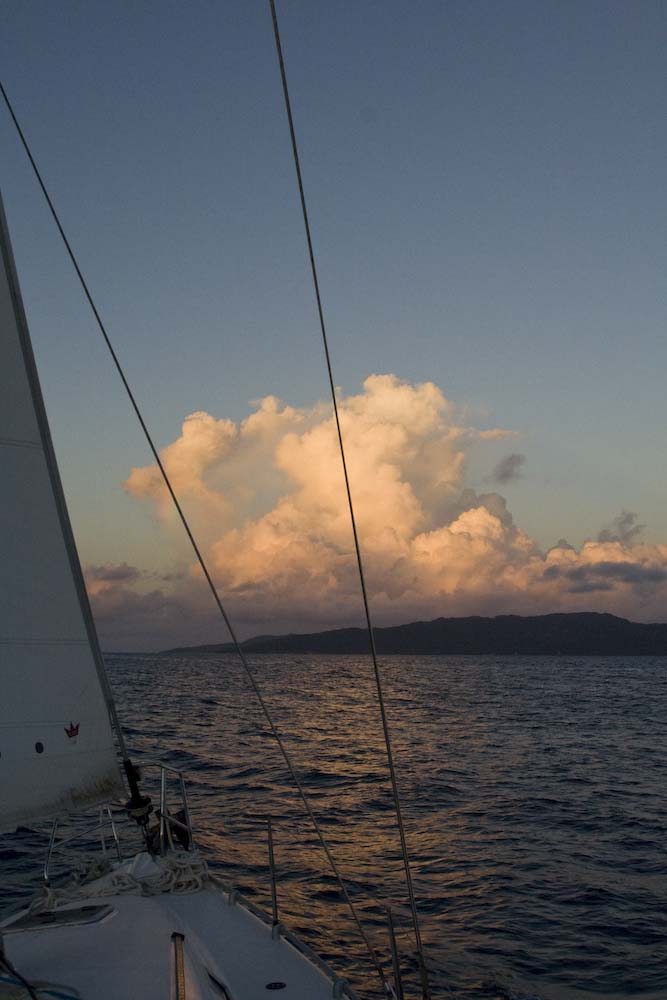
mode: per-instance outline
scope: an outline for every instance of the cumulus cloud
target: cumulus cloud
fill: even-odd
[[[86,567],[86,573],[89,585],[120,582],[134,582],[141,576],[141,572],[137,567],[131,566],[124,562],[120,564],[113,564],[93,565]]]
[[[602,609],[624,614],[661,617],[667,590],[667,546],[639,544],[636,515],[626,511],[577,551],[563,539],[545,553],[514,521],[504,498],[498,492],[478,493],[466,484],[467,456],[472,443],[488,451],[490,466],[496,459],[495,448],[512,433],[498,428],[471,428],[434,383],[409,384],[392,375],[371,375],[359,394],[340,397],[340,417],[369,592],[378,624],[439,615]],[[298,409],[268,396],[257,402],[251,415],[239,424],[200,412],[186,418],[179,437],[160,455],[187,509],[194,514],[212,574],[233,615],[246,634],[255,628],[304,629],[359,622],[359,588],[337,439],[330,408],[322,403]],[[202,615],[209,605],[196,566],[184,580],[175,575],[160,591],[139,592],[132,611],[132,579],[111,572],[91,574],[92,596],[118,618],[125,613],[143,621],[143,613]],[[171,517],[155,466],[133,469],[124,487],[131,495],[150,503],[162,522]],[[507,482],[517,477],[525,456],[514,453],[495,463],[494,478]]]
[[[225,514],[229,503],[224,494],[209,487],[205,480],[207,470],[221,462],[233,446],[238,429],[231,420],[217,420],[205,412],[196,412],[187,417],[183,424],[181,436],[161,452],[160,458],[177,496],[185,500],[195,501],[211,515]],[[160,518],[168,518],[172,513],[172,503],[157,465],[146,467],[133,469],[124,487],[133,495],[154,501]]]
[[[555,548],[570,549],[574,551],[574,547],[564,538],[560,538],[556,543]]]
[[[638,515],[634,512],[626,510],[622,510],[620,514],[614,519],[612,523],[601,530],[598,536],[598,542],[613,542],[617,541],[623,544],[632,544],[643,531],[644,525],[638,523]]]
[[[492,481],[502,485],[515,481],[521,477],[521,469],[525,462],[525,455],[518,453],[512,453],[501,459],[496,465],[491,476]]]
[[[667,567],[628,561],[603,561],[579,564],[575,566],[563,568],[555,564],[545,569],[545,578],[567,580],[570,593],[579,593],[613,589],[614,582],[618,582],[635,585],[664,583],[667,579]]]
[[[161,644],[177,644],[183,640],[197,642],[199,630],[215,628],[217,623],[204,598],[203,587],[186,572],[180,571],[161,573],[142,571],[126,563],[114,564],[109,563],[101,566],[91,565],[84,567],[84,577],[95,615],[97,628],[103,645],[116,649],[154,648],[156,640]],[[156,578],[170,585],[177,584],[177,590],[153,586]]]

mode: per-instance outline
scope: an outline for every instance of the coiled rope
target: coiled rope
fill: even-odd
[[[57,906],[84,899],[129,894],[147,896],[156,896],[164,893],[183,894],[195,893],[204,888],[208,881],[208,873],[205,861],[197,855],[172,853],[161,857],[155,864],[156,871],[135,874],[127,868],[115,868],[109,861],[92,858],[66,885],[56,888],[47,883],[40,895],[36,897],[29,907],[30,914],[47,911]]]
[[[319,842],[337,881],[343,896],[385,990],[390,995],[391,990],[383,969],[355,907],[335,859],[297,773],[289,753],[277,728],[254,673],[250,667],[191,528],[179,501],[133,392],[116,353],[73,250],[65,232],[2,82],[0,80],[0,91],[37,180],[100,331],[174,506],[233,644],[297,790],[305,810],[313,825]]]
[[[402,857],[419,963],[423,1000],[430,1000],[430,989],[424,954],[400,799],[388,720],[386,711],[382,680],[377,658],[370,608],[365,579],[361,549],[358,534],[338,409],[337,398],[310,227],[285,67],[275,4],[275,0],[269,0],[285,105],[289,127],[293,157],[300,198],[320,327],[334,414],[359,576],[362,596],[381,717],[393,798],[399,834]]]

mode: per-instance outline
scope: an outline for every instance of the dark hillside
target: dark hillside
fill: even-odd
[[[388,654],[599,655],[667,655],[667,625],[635,623],[609,614],[591,613],[561,613],[532,617],[509,615],[494,617],[445,618],[374,629],[378,652]],[[369,652],[367,632],[360,628],[345,628],[325,632],[254,637],[243,642],[244,651],[255,653],[298,653],[353,654]],[[230,644],[178,648],[164,651],[164,655],[172,654],[200,656],[232,651]]]

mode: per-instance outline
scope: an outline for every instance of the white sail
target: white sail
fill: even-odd
[[[0,200],[0,772],[0,830],[101,802],[122,794],[123,788],[114,747],[109,715],[110,696],[58,474],[27,329],[2,204]]]

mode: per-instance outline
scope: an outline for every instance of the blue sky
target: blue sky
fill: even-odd
[[[503,489],[517,523],[544,548],[565,537],[577,546],[625,508],[637,511],[649,542],[667,539],[664,372],[667,368],[665,328],[666,8],[662,2],[527,2],[309,3],[289,0],[278,7],[337,383],[354,394],[370,373],[390,372],[414,384],[430,379],[479,427],[499,426],[519,432],[510,449],[526,455],[522,478]],[[2,75],[159,445],[174,441],[186,414],[201,410],[238,421],[248,414],[250,401],[271,394],[306,408],[327,392],[267,3],[261,2],[121,3],[9,3],[3,5]],[[185,557],[182,544],[165,553],[165,534],[148,507],[127,496],[121,487],[132,466],[149,464],[145,451],[8,120],[1,114],[2,186],[35,347],[83,562],[166,566]],[[470,452],[466,484],[480,491],[498,454]]]

